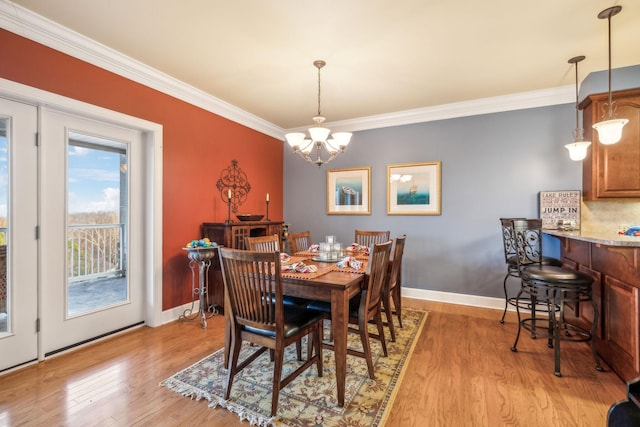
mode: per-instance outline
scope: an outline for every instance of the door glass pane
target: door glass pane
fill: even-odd
[[[127,277],[127,227],[128,209],[127,148],[126,144],[97,137],[70,132],[68,143],[68,162],[67,237],[67,316],[71,317],[123,304],[129,302],[129,293]]]
[[[8,199],[9,179],[8,156],[8,131],[9,119],[5,118],[0,118],[0,334],[8,332],[9,311],[10,307],[9,301],[10,291],[7,284],[7,218],[9,198]]]

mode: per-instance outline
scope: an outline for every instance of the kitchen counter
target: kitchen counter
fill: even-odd
[[[611,246],[640,247],[640,237],[621,235],[614,231],[596,231],[586,230],[566,231],[550,229],[543,229],[544,233],[552,236],[569,238],[587,242]]]

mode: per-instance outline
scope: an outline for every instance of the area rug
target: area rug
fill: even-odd
[[[330,427],[347,426],[367,427],[384,425],[386,412],[392,405],[398,385],[401,381],[417,339],[421,332],[427,316],[426,312],[403,309],[403,328],[399,328],[396,321],[396,342],[387,341],[389,357],[384,357],[378,339],[371,340],[376,379],[369,378],[365,359],[348,355],[345,397],[345,407],[339,407],[337,403],[334,354],[332,350],[323,350],[323,377],[317,377],[315,365],[308,369],[280,391],[278,410],[276,417],[270,417],[273,365],[267,352],[254,361],[235,377],[229,401],[223,398],[227,371],[223,364],[223,350],[221,349],[163,381],[159,384],[192,399],[206,399],[212,409],[219,406],[238,414],[239,418],[257,426],[298,426]],[[295,346],[291,344],[286,351],[283,377],[300,365],[296,359]],[[348,333],[349,348],[362,349],[359,334]],[[245,344],[241,351],[240,361],[255,349]],[[325,339],[329,329],[325,325]],[[376,326],[370,325],[374,333]]]

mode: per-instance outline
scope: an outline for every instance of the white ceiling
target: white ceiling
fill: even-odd
[[[612,19],[612,67],[616,68],[640,64],[640,0],[545,0],[525,1],[503,0],[315,0],[18,0],[4,3],[19,5],[284,129],[310,125],[317,108],[317,71],[312,62],[321,58],[328,63],[322,70],[322,113],[332,122],[492,97],[574,85],[575,70],[567,59],[579,55],[587,56],[579,66],[580,81],[591,71],[607,70],[607,21],[596,18],[599,12],[613,5],[622,5],[622,12]],[[13,6],[18,16],[21,9]]]

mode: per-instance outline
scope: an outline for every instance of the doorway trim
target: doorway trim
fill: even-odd
[[[144,317],[146,325],[152,327],[160,326],[162,322],[162,192],[163,126],[160,124],[138,118],[56,94],[8,80],[0,78],[0,96],[39,107],[43,106],[83,117],[138,130],[142,133],[145,154],[148,166],[145,178],[150,185],[151,191],[147,192],[145,204],[150,215],[146,224],[144,243],[145,248],[144,287]],[[40,308],[37,315],[40,317]],[[40,287],[40,277],[38,281]]]

